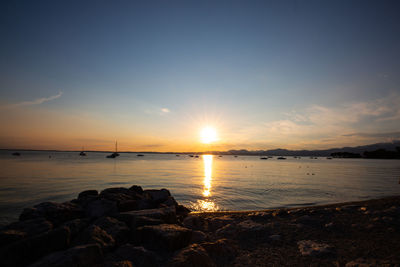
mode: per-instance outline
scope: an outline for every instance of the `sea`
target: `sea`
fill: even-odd
[[[110,153],[86,152],[86,156],[81,156],[76,152],[20,151],[21,156],[12,156],[13,151],[1,150],[0,155],[0,226],[16,220],[23,209],[45,201],[63,202],[76,198],[81,191],[92,189],[101,190],[112,187],[129,187],[133,185],[139,185],[146,189],[168,189],[177,201],[194,211],[205,211],[260,210],[273,208],[305,206],[371,199],[400,194],[400,160],[348,159],[328,159],[324,157],[287,157],[281,160],[274,156],[264,160],[257,156],[211,155],[201,155],[191,157],[185,154],[161,154],[143,153],[141,157],[134,153],[122,153],[115,159],[105,157]]]

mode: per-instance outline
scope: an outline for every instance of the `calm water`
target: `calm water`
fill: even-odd
[[[202,156],[194,158],[186,156],[147,154],[143,157],[137,157],[136,154],[123,153],[117,159],[106,159],[106,153],[87,153],[87,157],[80,157],[76,152],[22,152],[20,157],[11,156],[10,151],[0,151],[0,224],[15,220],[24,208],[43,201],[65,201],[75,198],[79,192],[88,189],[100,190],[110,187],[129,187],[134,184],[141,185],[144,189],[155,188],[168,188],[177,201],[195,210],[251,210],[282,207],[302,206],[372,198],[400,194],[400,160],[337,159],[329,160],[325,158],[311,159],[304,157],[300,159],[289,157],[285,160],[270,159],[264,160],[251,156]]]

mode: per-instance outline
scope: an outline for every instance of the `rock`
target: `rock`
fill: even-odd
[[[205,221],[202,217],[198,216],[188,216],[183,220],[182,224],[186,227],[195,230],[204,230],[205,228]],[[218,226],[220,226],[219,224]]]
[[[171,196],[168,196],[166,200],[161,203],[167,206],[172,206],[176,207],[178,204],[175,199]]]
[[[133,191],[138,194],[143,194],[143,190],[141,186],[134,185],[130,187],[129,190]]]
[[[130,189],[119,187],[121,188],[108,188],[102,191],[101,192],[99,196],[101,198],[111,200],[109,201],[120,202],[130,200],[137,200],[143,198],[143,196]]]
[[[35,235],[49,231],[53,229],[53,224],[49,221],[42,217],[41,217],[36,218],[12,223],[5,227],[5,229],[10,230],[15,230],[22,233],[25,233],[25,236],[29,237]]]
[[[111,201],[106,199],[99,199],[91,202],[87,205],[86,210],[86,216],[90,218],[98,218],[100,217],[114,215],[118,213],[116,202]]]
[[[188,245],[191,239],[192,232],[191,230],[177,225],[171,224],[162,224],[160,225],[145,226],[137,228],[137,237],[140,242],[147,248],[158,250],[162,250],[173,251]]]
[[[67,248],[69,244],[70,238],[70,230],[66,227],[59,227],[59,228],[52,230],[48,232],[18,241],[11,244],[2,248],[0,252],[0,257],[2,266],[18,266],[25,265],[38,259],[50,253]]]
[[[89,220],[87,219],[76,219],[64,223],[63,226],[65,226],[69,228],[71,236],[71,240],[73,239],[82,231],[88,226],[89,222]]]
[[[203,247],[197,244],[194,244],[177,252],[167,266],[174,267],[185,267],[189,266],[194,267],[214,267],[216,266]]]
[[[157,203],[161,203],[167,200],[169,196],[171,196],[170,192],[166,189],[157,190],[153,189],[149,189],[151,190],[145,190],[143,191],[144,195],[146,195],[150,196],[151,200]]]
[[[115,217],[119,220],[123,221],[131,228],[135,228],[137,224],[138,218],[142,218],[145,217],[153,219],[160,220],[165,223],[175,223],[176,221],[176,214],[175,207],[166,207],[168,208],[150,209],[133,211],[125,212],[121,213],[116,216]]]
[[[47,256],[38,261],[29,267],[46,267],[50,266],[55,267],[85,266],[95,266],[103,262],[103,255],[100,248],[98,244],[87,244],[89,245],[78,246],[71,248],[67,250],[54,253]]]
[[[139,204],[137,200],[123,200],[118,203],[118,211],[121,212],[125,212],[134,210],[138,210],[139,208]]]
[[[206,250],[208,254],[218,266],[225,266],[235,258],[238,252],[238,248],[236,243],[232,240],[226,239],[221,239],[214,242],[206,242],[201,244],[202,247]]]
[[[98,219],[92,224],[98,226],[105,231],[115,240],[117,244],[121,244],[126,242],[129,238],[130,232],[130,230],[125,223],[118,220],[114,218],[108,217],[102,217]]]
[[[108,262],[103,266],[108,267],[134,267],[134,266],[131,261],[129,261],[125,260],[125,261],[112,262]]]
[[[387,266],[385,267],[394,266],[398,266],[398,262],[394,261],[387,260],[369,259],[359,258],[355,260],[347,263],[346,263],[345,267],[376,267]]]
[[[208,231],[212,231],[213,232],[222,227],[234,222],[233,218],[232,218],[228,216],[222,216],[220,217],[212,218],[208,220]]]
[[[156,219],[144,216],[138,216],[136,217],[135,217],[133,222],[130,226],[131,229],[135,229],[138,227],[144,226],[147,225],[157,225],[165,223],[165,222],[160,219]]]
[[[191,212],[189,209],[182,205],[177,205],[176,208],[176,213],[178,216],[185,217]]]
[[[20,221],[25,221],[30,219],[34,219],[39,217],[43,217],[52,222],[53,224],[58,225],[66,221],[72,220],[83,216],[83,212],[82,208],[78,205],[70,202],[61,203],[51,202],[43,202],[31,208],[24,209],[20,216]]]
[[[192,232],[192,236],[190,242],[191,243],[200,243],[204,241],[206,241],[207,237],[207,235],[201,231],[200,231],[197,230]]]
[[[304,215],[294,220],[294,223],[301,224],[305,226],[309,226],[314,227],[319,225],[320,223],[319,219],[314,217],[312,217],[308,215]]]
[[[246,220],[236,224],[232,223],[225,226],[217,230],[215,234],[219,237],[222,237],[234,239],[238,239],[255,240],[259,238],[263,238],[269,235],[269,229],[265,226],[261,224],[255,222],[251,220]]]
[[[269,238],[270,239],[273,241],[280,241],[281,240],[281,236],[276,234],[272,235],[270,235]]]
[[[97,197],[98,195],[98,191],[96,190],[87,190],[85,191],[84,191],[80,193],[79,192],[78,199],[78,200],[88,197]]]
[[[318,243],[314,241],[308,240],[303,240],[298,242],[297,242],[300,253],[304,256],[325,256],[331,254],[333,254],[333,249],[330,245],[322,243]]]
[[[1,231],[0,232],[0,247],[6,245],[10,244],[17,241],[21,240],[25,238],[27,234],[24,232],[17,230],[3,230]]]
[[[96,243],[100,245],[100,247],[104,250],[109,250],[115,246],[115,239],[104,230],[103,229],[96,225],[91,225],[83,231],[73,242],[74,245],[83,245],[92,243]]]
[[[132,262],[134,266],[141,267],[148,267],[159,266],[161,261],[159,257],[152,251],[150,251],[142,247],[136,247],[130,244],[125,244],[117,249],[111,254],[106,258],[106,262],[113,262],[128,261]]]

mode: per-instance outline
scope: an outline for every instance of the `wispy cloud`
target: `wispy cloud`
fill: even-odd
[[[40,105],[46,102],[51,101],[57,99],[61,97],[63,93],[61,91],[57,94],[49,97],[38,98],[33,100],[28,101],[24,101],[17,103],[6,105],[2,107],[4,108],[14,108],[26,106]]]
[[[161,108],[161,112],[164,113],[170,113],[170,110],[167,108]]]

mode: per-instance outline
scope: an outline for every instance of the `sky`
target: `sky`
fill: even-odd
[[[217,1],[0,1],[0,148],[80,150],[113,150],[116,139],[120,151],[192,151],[246,149],[252,150],[280,148],[295,149],[319,149],[387,142],[400,139],[400,15],[400,3],[396,1]],[[204,127],[213,127],[217,132],[217,140],[209,144],[201,143],[201,132]]]

